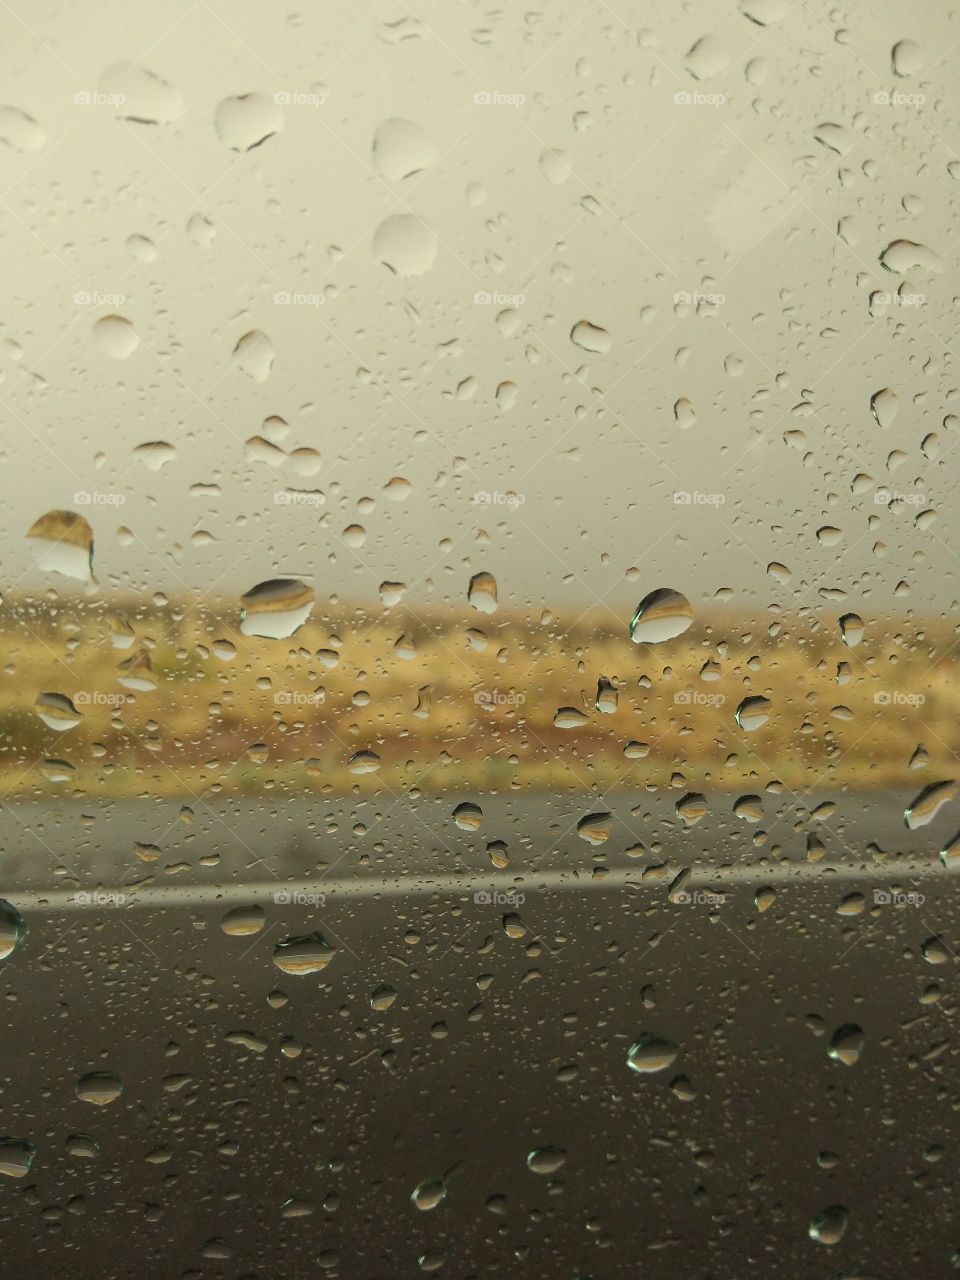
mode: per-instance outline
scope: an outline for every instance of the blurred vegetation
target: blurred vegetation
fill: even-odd
[[[953,775],[952,745],[960,707],[955,633],[930,620],[867,620],[863,642],[851,649],[842,644],[837,617],[704,615],[684,636],[658,646],[635,646],[606,611],[567,617],[362,605],[316,606],[309,622],[287,641],[240,636],[236,605],[199,600],[103,602],[52,596],[46,600],[6,598],[0,617],[5,663],[0,689],[0,789],[5,796],[105,796],[291,793],[538,790],[555,792],[676,786],[757,791],[774,780],[794,790],[886,787]],[[64,694],[82,715],[65,733],[48,728],[35,712],[37,695]],[[770,718],[753,733],[739,728],[734,714],[743,698],[768,697]],[[155,689],[124,688],[119,664],[141,656],[150,664]],[[601,676],[617,687],[617,709],[607,715],[594,707]],[[110,623],[122,617],[133,631],[131,648],[113,647]],[[360,751],[374,752],[381,762],[376,772],[354,773],[349,761]],[[554,724],[559,708],[577,708],[586,719],[576,730]],[[648,744],[642,759],[624,755],[630,742]]]

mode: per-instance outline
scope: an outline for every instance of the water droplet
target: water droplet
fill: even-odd
[[[480,572],[471,577],[468,589],[468,601],[471,606],[478,611],[487,614],[491,614],[496,611],[498,605],[497,584],[492,574],[485,572]]]
[[[469,802],[464,802],[457,805],[453,812],[453,818],[456,825],[463,830],[474,831],[480,828],[483,814],[480,806]]]
[[[267,335],[259,330],[252,330],[243,335],[237,342],[233,352],[234,359],[239,368],[257,383],[263,383],[270,375],[274,358],[274,351],[272,343]]]
[[[693,621],[693,612],[688,600],[680,592],[667,588],[661,588],[650,593],[639,603],[630,623],[630,638],[635,643],[661,643],[679,636],[688,630]]]
[[[323,971],[331,961],[336,953],[336,948],[329,946],[319,932],[310,935],[288,938],[278,943],[274,949],[273,964],[284,973],[294,976],[307,976]]]
[[[831,1059],[846,1066],[853,1066],[858,1062],[861,1055],[865,1037],[861,1028],[855,1024],[844,1024],[835,1031],[829,1043],[828,1052]]]
[[[284,117],[279,105],[270,97],[256,92],[225,98],[217,106],[214,118],[215,129],[222,142],[233,151],[246,152],[258,146],[283,129]]]
[[[159,124],[172,122],[183,114],[184,104],[179,92],[159,76],[137,63],[119,62],[108,67],[100,76],[98,86],[99,92],[116,99],[119,117],[136,123]]]
[[[555,727],[566,730],[573,730],[581,728],[589,723],[589,718],[585,713],[576,708],[570,707],[561,707],[556,712],[553,719],[553,723]]]
[[[266,916],[262,907],[255,905],[238,907],[227,911],[221,919],[221,929],[225,934],[235,937],[246,937],[258,934],[264,927]]]
[[[701,81],[710,79],[720,74],[727,68],[730,60],[719,40],[711,33],[697,40],[687,53],[684,62],[686,69],[693,78]]]
[[[131,321],[121,316],[112,314],[100,318],[93,323],[92,332],[94,343],[102,353],[113,359],[122,360],[129,358],[138,347],[140,341]]]
[[[838,1244],[847,1229],[848,1221],[848,1210],[842,1205],[832,1205],[820,1212],[812,1221],[809,1228],[809,1235],[811,1239],[823,1245],[830,1246]]]
[[[16,1178],[22,1178],[29,1173],[35,1157],[36,1149],[32,1143],[24,1141],[16,1141],[4,1137],[0,1142],[0,1175]]]
[[[599,354],[604,354],[610,352],[612,345],[611,337],[608,332],[586,320],[581,320],[574,325],[570,334],[571,341],[578,347],[588,352]]]
[[[37,564],[40,569],[85,582],[92,581],[94,541],[93,530],[85,518],[72,511],[53,510],[40,517],[29,529],[26,536],[32,542],[37,555]]]
[[[123,1086],[119,1076],[111,1072],[93,1072],[81,1076],[76,1085],[76,1095],[79,1100],[101,1107],[110,1104],[122,1094]]]
[[[751,696],[742,700],[735,713],[736,723],[746,732],[754,732],[764,725],[769,718],[772,703],[764,696]]]
[[[547,1146],[531,1151],[527,1158],[527,1166],[532,1172],[544,1176],[554,1174],[562,1168],[566,1161],[567,1152],[557,1147]]]
[[[361,750],[351,756],[348,763],[348,767],[352,773],[360,775],[377,772],[381,766],[382,760],[375,752],[368,750]]]
[[[939,936],[932,936],[924,941],[921,945],[921,953],[924,960],[931,965],[942,965],[947,963],[951,954],[944,942]]]
[[[378,1012],[383,1012],[391,1008],[397,997],[397,993],[390,985],[381,985],[372,993],[370,1001],[371,1008]]]
[[[410,1200],[418,1210],[426,1212],[437,1208],[445,1198],[446,1190],[444,1179],[440,1177],[426,1180],[420,1183],[411,1194]]]
[[[600,812],[587,815],[578,821],[577,832],[581,839],[595,846],[605,843],[608,839],[612,828],[613,818],[612,814],[608,812]]]
[[[707,803],[703,793],[686,793],[676,804],[675,811],[678,817],[688,826],[693,826],[703,818],[709,811]]]
[[[922,69],[923,61],[923,54],[921,46],[916,41],[905,39],[896,43],[891,49],[891,69],[896,76],[904,78],[916,75]]]
[[[0,899],[0,961],[8,959],[15,951],[26,935],[27,930],[23,918],[13,905],[4,899]]]
[[[849,647],[856,647],[862,640],[864,632],[864,624],[861,618],[852,612],[842,616],[839,620],[842,642]]]
[[[433,266],[437,252],[437,238],[432,229],[418,217],[406,214],[388,216],[377,228],[373,237],[372,247],[375,258],[399,277],[412,277],[426,273]]]
[[[935,818],[942,807],[955,799],[960,788],[954,780],[943,780],[929,785],[920,792],[907,807],[904,814],[904,821],[908,829],[914,830],[929,824]]]
[[[896,418],[899,408],[899,398],[893,388],[883,388],[872,395],[870,399],[870,410],[875,420],[881,428],[886,428],[892,425]]]
[[[663,1037],[650,1033],[644,1033],[630,1048],[627,1055],[627,1064],[634,1071],[641,1074],[653,1074],[667,1069],[674,1063],[680,1052],[679,1046]]]
[[[938,263],[938,256],[927,246],[903,239],[898,239],[887,245],[880,255],[880,263],[888,271],[898,274],[905,274],[918,268],[934,271]]]
[[[433,140],[417,123],[401,118],[392,118],[383,122],[378,126],[373,139],[373,157],[375,166],[384,177],[392,181],[400,181],[418,174],[430,166],[437,158],[437,147]]]
[[[298,579],[272,579],[259,584],[246,593],[241,599],[241,634],[271,639],[283,639],[295,634],[308,618],[315,602],[314,592]]]
[[[63,694],[54,692],[46,692],[39,695],[35,704],[37,715],[48,727],[58,732],[64,732],[77,726],[82,721],[82,715],[74,705],[70,698]]]

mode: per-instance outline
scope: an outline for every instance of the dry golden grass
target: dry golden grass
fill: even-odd
[[[921,742],[930,758],[926,776],[951,776],[960,697],[954,636],[945,628],[904,620],[870,627],[858,648],[845,648],[836,629],[808,616],[759,619],[716,614],[664,646],[636,646],[605,617],[567,618],[362,606],[321,609],[288,641],[241,637],[234,605],[176,600],[159,607],[6,599],[0,622],[7,663],[0,689],[0,790],[8,796],[168,794],[407,790],[570,790],[659,787],[681,774],[685,785],[755,790],[776,778],[795,789],[872,788],[917,780],[908,763]],[[84,714],[80,724],[63,734],[45,727],[34,710],[39,692],[65,693]],[[118,680],[118,665],[142,649],[149,654],[157,687],[151,692],[125,690]],[[734,717],[741,699],[757,695],[771,699],[770,719],[754,733],[741,730]],[[112,647],[109,621],[123,613],[137,634],[131,650]],[[601,675],[618,686],[618,708],[610,715],[593,708]],[[374,751],[383,762],[376,773],[354,774],[348,763],[355,751]],[[581,729],[564,730],[553,723],[560,707],[576,707],[588,717]],[[52,781],[43,760],[65,760],[74,768],[67,781]],[[632,740],[650,744],[644,759],[626,759],[623,747]],[[719,678],[706,682],[700,672],[708,660],[718,666]],[[234,645],[234,656],[217,655],[217,640]],[[838,683],[838,665],[849,667],[847,682]]]

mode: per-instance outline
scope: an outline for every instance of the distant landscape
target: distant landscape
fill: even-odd
[[[554,792],[675,787],[755,792],[775,780],[794,790],[870,789],[953,776],[952,751],[960,715],[957,636],[940,622],[865,618],[862,641],[848,648],[833,616],[698,614],[689,632],[663,644],[635,645],[607,611],[576,617],[367,604],[316,605],[309,620],[288,640],[242,636],[236,601],[168,599],[152,603],[52,594],[47,598],[7,596],[0,614],[4,662],[0,691],[0,795],[26,798],[245,795],[441,792]],[[750,731],[737,724],[736,711],[746,697],[770,701],[744,723],[766,720]],[[41,694],[66,697],[45,713],[72,725],[59,733],[38,715]]]

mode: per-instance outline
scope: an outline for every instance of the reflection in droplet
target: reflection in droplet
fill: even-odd
[[[123,1087],[120,1077],[111,1072],[94,1072],[83,1075],[78,1081],[76,1087],[76,1095],[79,1100],[101,1107],[105,1106],[114,1101],[121,1095]]]
[[[650,593],[639,603],[630,623],[630,638],[635,643],[661,643],[679,636],[689,629],[693,621],[693,612],[688,600],[680,593],[670,588],[661,588]]]
[[[85,518],[73,511],[53,510],[40,517],[29,529],[26,536],[31,540],[37,555],[37,564],[40,569],[56,573],[75,580],[86,582],[92,579],[94,541],[93,530]]]
[[[336,953],[336,949],[328,945],[319,932],[310,935],[285,939],[277,944],[273,953],[273,964],[283,972],[295,976],[305,976],[320,972],[326,968]]]
[[[487,572],[480,572],[471,577],[468,589],[468,602],[476,610],[486,614],[490,614],[496,611],[498,603],[497,584],[493,575]]]
[[[823,1245],[830,1246],[838,1244],[845,1233],[848,1223],[848,1213],[846,1207],[839,1205],[832,1205],[820,1212],[812,1221],[809,1228],[809,1235],[811,1239]]]
[[[50,728],[59,733],[72,729],[81,722],[82,716],[68,696],[55,692],[44,692],[37,696],[35,707],[39,718]]]
[[[918,794],[907,807],[904,814],[904,821],[908,829],[915,830],[928,824],[935,818],[942,807],[956,798],[960,788],[955,780],[943,780],[929,785]]]
[[[5,899],[0,899],[0,961],[8,959],[15,951],[26,935],[26,926],[22,917],[15,907]]]
[[[36,1152],[35,1146],[31,1142],[13,1140],[5,1138],[0,1140],[0,1175],[16,1178],[22,1178],[30,1172]]]
[[[760,695],[748,697],[742,700],[735,713],[736,723],[746,732],[754,732],[768,721],[771,709],[771,703],[769,699]]]
[[[545,1176],[557,1172],[565,1163],[567,1154],[563,1149],[547,1146],[531,1151],[527,1158],[527,1166],[534,1173]]]
[[[627,1064],[634,1071],[641,1074],[652,1074],[665,1070],[673,1064],[680,1052],[679,1046],[665,1038],[651,1033],[644,1033],[630,1048],[627,1055]]]
[[[271,579],[255,586],[241,598],[241,634],[272,639],[284,639],[296,633],[307,620],[315,603],[314,592],[298,579]]]

